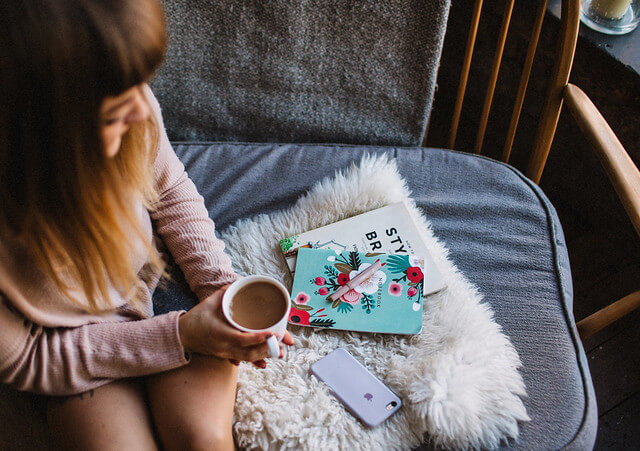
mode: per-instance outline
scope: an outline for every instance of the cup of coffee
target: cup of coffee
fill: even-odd
[[[269,331],[274,333],[267,341],[271,358],[277,358],[280,354],[279,342],[283,338],[287,325],[291,303],[290,296],[285,286],[277,280],[268,276],[252,275],[237,280],[228,287],[223,296],[222,303],[222,310],[226,320],[234,327],[245,332],[256,332]]]

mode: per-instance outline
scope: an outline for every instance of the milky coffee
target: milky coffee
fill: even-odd
[[[260,281],[251,283],[239,289],[233,297],[229,306],[232,319],[239,325],[246,328],[257,330],[269,328],[283,318],[287,305],[282,291],[276,286],[270,283]]]

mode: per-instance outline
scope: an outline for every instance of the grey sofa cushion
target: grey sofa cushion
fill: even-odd
[[[555,211],[539,188],[509,166],[482,157],[439,149],[217,143],[211,144],[176,145],[175,149],[198,187],[220,231],[242,218],[289,207],[314,183],[359,159],[366,152],[387,152],[397,159],[399,169],[413,192],[413,197],[433,226],[435,235],[445,242],[456,265],[479,290],[494,310],[496,319],[513,341],[523,361],[523,374],[529,396],[525,403],[532,422],[522,425],[519,442],[506,445],[507,449],[590,449],[594,444],[597,425],[597,408],[585,355],[573,324],[571,275],[563,234]],[[161,311],[189,306],[191,294],[185,286],[173,285],[155,295],[156,308]]]
[[[164,0],[169,25],[170,39],[166,64],[161,69],[152,86],[164,110],[165,125],[172,140],[192,140],[308,142],[331,142],[392,145],[419,145],[431,106],[436,76],[449,9],[449,0],[412,1],[290,0],[258,1]]]

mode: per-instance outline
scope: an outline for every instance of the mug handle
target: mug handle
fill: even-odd
[[[268,338],[267,343],[269,349],[269,353],[271,358],[278,358],[280,355],[280,351],[279,342],[278,338],[274,335],[273,335]]]

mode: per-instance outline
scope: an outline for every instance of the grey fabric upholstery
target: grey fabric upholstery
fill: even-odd
[[[418,145],[423,135],[434,92],[436,75],[449,8],[449,0],[384,0],[326,0],[222,1],[200,0],[164,0],[169,25],[170,39],[167,61],[153,82],[152,87],[165,111],[165,124],[172,140],[262,141],[276,142],[330,142],[389,145]]]
[[[298,145],[218,144],[175,145],[176,150],[205,199],[207,207],[219,230],[226,228],[240,218],[287,208],[318,180],[358,160],[366,152],[387,152],[397,159],[399,169],[413,193],[413,197],[433,226],[436,236],[445,242],[456,265],[479,290],[495,312],[496,319],[514,343],[523,362],[523,374],[529,396],[525,403],[532,422],[522,425],[519,442],[505,445],[505,449],[590,449],[594,444],[597,425],[597,410],[586,358],[575,328],[572,313],[572,286],[568,257],[563,234],[555,211],[541,190],[511,167],[483,157],[444,150],[427,149]],[[156,308],[162,311],[189,306],[192,298],[186,286],[177,284],[155,294]]]

